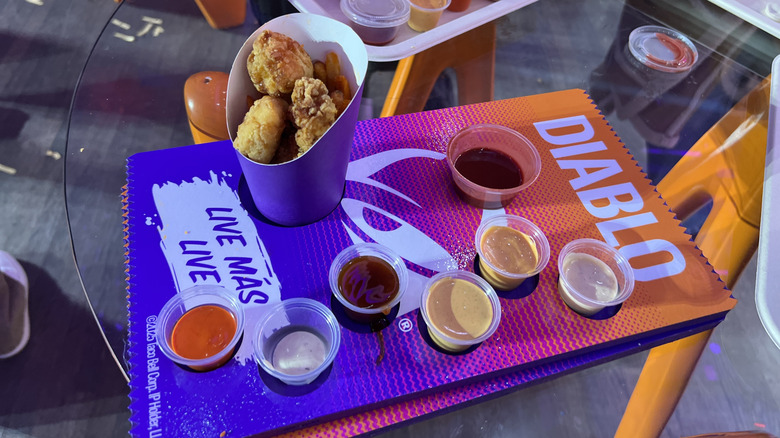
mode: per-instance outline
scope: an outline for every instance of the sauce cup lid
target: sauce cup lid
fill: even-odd
[[[484,341],[494,334],[498,327],[501,319],[501,307],[499,299],[493,287],[486,281],[472,272],[459,270],[454,270],[440,273],[431,277],[426,284],[421,295],[421,303],[420,308],[423,319],[430,330],[434,331],[436,335],[445,341],[454,345],[465,346],[475,345]],[[486,331],[478,337],[471,340],[455,339],[443,333],[431,322],[427,307],[427,300],[433,285],[438,281],[447,278],[462,279],[478,286],[487,296],[490,301],[493,312],[493,317],[491,323]]]
[[[678,31],[665,27],[650,25],[635,28],[629,35],[628,49],[637,61],[650,68],[667,73],[680,73],[690,70],[698,60],[698,52],[691,40]]]
[[[366,27],[383,28],[400,26],[408,20],[410,15],[410,7],[408,1],[404,0],[340,0],[340,6],[342,11],[349,19],[358,24]]]

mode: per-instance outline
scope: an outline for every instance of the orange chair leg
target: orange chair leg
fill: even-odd
[[[758,247],[759,227],[745,221],[733,203],[724,200],[725,194],[721,193],[713,199],[713,207],[697,236],[696,243],[719,275],[729,288],[731,289]],[[721,238],[707,238],[707,236],[728,236]],[[726,192],[722,188],[720,192]]]
[[[483,102],[492,100],[494,91],[495,47],[496,30],[494,21],[481,26],[400,61],[390,87],[382,110],[381,117],[418,112],[423,110],[436,81],[442,72],[449,67],[454,68],[458,82],[458,93],[459,105]]]
[[[479,29],[481,34],[472,36],[477,39],[483,46],[474,48],[470,58],[460,64],[454,66],[458,85],[458,104],[462,105],[492,101],[494,96],[496,33],[495,24],[491,23]]]
[[[648,357],[615,436],[619,438],[628,438],[655,437],[659,436],[671,416],[706,345],[713,330],[703,332],[651,349]]]
[[[658,185],[658,190],[671,208],[683,219],[709,199],[713,200],[713,207],[697,236],[696,242],[728,287],[732,288],[757,246],[759,231],[755,218],[759,218],[762,176],[757,174],[762,170],[765,151],[769,92],[767,79],[743,99],[701,138]],[[651,349],[616,434],[619,437],[654,437],[660,435],[682,394],[712,331],[708,331]]]
[[[204,17],[212,28],[217,29],[222,29],[239,26],[244,23],[246,14],[246,1],[242,0],[195,0],[196,3]]]

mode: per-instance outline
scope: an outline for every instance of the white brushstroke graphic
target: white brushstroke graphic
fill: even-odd
[[[195,177],[192,182],[170,183],[152,186],[152,193],[161,225],[157,228],[161,239],[161,246],[179,292],[197,284],[218,284],[234,292],[242,303],[246,314],[245,327],[254,327],[255,323],[272,305],[281,301],[281,285],[273,269],[269,255],[252,220],[242,206],[236,192],[212,171],[208,182]],[[235,358],[243,364],[252,360],[252,340],[245,336]]]

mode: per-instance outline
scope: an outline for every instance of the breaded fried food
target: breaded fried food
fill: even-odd
[[[313,65],[310,57],[301,44],[286,35],[268,30],[263,30],[253,44],[253,49],[247,60],[248,73],[255,87],[260,93],[281,96],[292,92],[296,79],[313,76]]]
[[[336,119],[337,109],[328,93],[328,89],[321,80],[307,77],[297,80],[291,96],[292,102],[291,111],[294,123],[299,128],[295,135],[296,142],[299,148],[299,153],[303,154],[326,132]]]
[[[296,143],[294,134],[296,130],[290,123],[289,126],[282,135],[279,147],[271,161],[270,164],[281,164],[293,160],[299,156],[299,148]]]
[[[337,119],[341,115],[348,105],[349,104],[349,100],[345,98],[343,92],[339,90],[332,90],[329,94],[337,110]]]
[[[265,96],[257,100],[245,115],[243,122],[239,125],[234,143],[234,147],[245,156],[257,162],[265,164],[270,163],[279,146],[281,137],[287,124],[288,103],[281,98],[272,96]]]

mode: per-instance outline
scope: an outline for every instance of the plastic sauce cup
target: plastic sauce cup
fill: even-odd
[[[336,256],[330,267],[329,276],[329,283],[333,294],[344,307],[347,315],[356,322],[367,324],[378,320],[389,314],[394,306],[399,303],[407,287],[408,281],[408,273],[403,259],[387,247],[373,243],[359,243],[346,248]]]
[[[172,361],[197,371],[205,371],[212,370],[226,363],[231,356],[243,332],[244,324],[244,313],[240,303],[226,288],[214,285],[198,285],[177,293],[164,305],[158,316],[156,324],[156,341],[162,352]],[[203,321],[210,321],[207,336],[197,336],[204,331]],[[195,356],[186,353],[196,352]],[[209,312],[209,316],[203,315]],[[192,329],[198,326],[198,330]]]
[[[401,26],[409,20],[410,10],[408,0],[340,0],[340,9],[350,21],[350,26],[366,44],[379,45],[387,44],[395,38]]]
[[[411,8],[408,24],[414,30],[420,32],[424,32],[432,29],[436,27],[443,11],[449,7],[451,0],[409,0]]]
[[[442,349],[453,352],[460,352],[486,340],[496,331],[501,319],[501,307],[498,297],[492,287],[484,280],[475,274],[467,271],[451,271],[434,275],[426,284],[421,297],[421,312],[431,338]]]
[[[593,315],[605,307],[614,306],[623,302],[629,298],[634,288],[634,273],[627,259],[614,248],[601,241],[593,239],[579,239],[569,243],[562,248],[558,259],[559,277],[558,290],[563,300],[570,308],[583,315],[588,316]]]
[[[535,146],[525,137],[513,129],[498,125],[486,124],[479,124],[462,129],[449,142],[447,148],[447,163],[450,168],[455,188],[461,198],[468,203],[478,208],[495,209],[508,205],[518,193],[530,186],[538,177],[541,171],[541,158]],[[493,154],[489,159],[496,163],[489,168],[471,168],[469,173],[459,162],[476,152]],[[511,166],[516,166],[517,173],[505,175]],[[497,178],[501,175],[516,176],[516,181],[509,178]],[[496,158],[501,158],[507,162],[496,162]],[[488,182],[495,187],[487,186]],[[465,175],[470,175],[471,179]]]
[[[341,334],[338,323],[334,315],[325,305],[307,298],[295,298],[285,300],[271,308],[257,323],[252,339],[255,359],[264,371],[289,385],[304,385],[312,382],[333,362],[340,346]]]
[[[549,262],[550,254],[550,248],[548,240],[540,228],[528,220],[518,216],[506,214],[500,214],[492,217],[484,221],[476,231],[475,244],[479,257],[479,264],[483,278],[487,281],[496,289],[505,291],[515,289],[527,278],[535,275],[542,271]],[[511,244],[511,249],[506,247]]]

